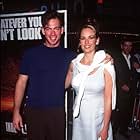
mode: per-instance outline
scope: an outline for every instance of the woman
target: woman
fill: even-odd
[[[104,63],[105,53],[103,50],[99,51],[95,51],[98,49],[96,47],[99,43],[98,29],[96,25],[96,23],[92,24],[86,24],[81,28],[80,35],[80,41],[79,43],[83,52],[83,53],[79,54],[71,63],[68,71],[65,86],[66,84],[66,88],[71,84],[74,89],[76,93],[75,104],[74,102],[73,113],[73,133],[72,140],[99,140],[97,139],[106,140],[112,140],[112,131],[110,122],[111,112],[113,107],[114,110],[115,106],[116,91],[115,82],[115,74],[114,67],[109,61],[106,65],[106,63]]]

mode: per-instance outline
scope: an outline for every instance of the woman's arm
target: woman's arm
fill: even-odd
[[[66,77],[65,84],[65,89],[69,87],[71,84],[72,77],[73,71],[73,64],[71,63],[68,70]]]
[[[111,115],[112,109],[112,89],[113,83],[112,78],[109,72],[105,69],[104,72],[105,81],[105,85],[104,100],[104,115],[103,122],[104,122],[102,131],[101,131],[100,135],[102,139],[106,140],[108,136],[108,132]]]

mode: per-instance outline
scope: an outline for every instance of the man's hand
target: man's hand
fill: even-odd
[[[129,88],[126,84],[122,86],[121,89],[126,92],[129,92]]]
[[[140,68],[140,64],[136,62],[135,61],[133,65],[135,69],[139,69]]]
[[[109,62],[111,62],[111,64],[114,64],[114,60],[113,60],[112,56],[107,53],[106,52],[106,56],[104,60],[103,61],[105,64]]]
[[[13,117],[13,124],[14,128],[18,130],[19,132],[23,126],[22,118],[20,114],[18,112],[14,112]]]

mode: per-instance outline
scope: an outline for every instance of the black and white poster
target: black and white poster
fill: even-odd
[[[16,81],[18,77],[20,61],[23,53],[26,48],[32,47],[41,43],[42,41],[42,36],[40,31],[42,26],[41,22],[41,18],[42,14],[46,11],[39,11],[37,12],[16,13],[1,14],[0,17],[0,38],[1,46],[0,44],[1,60],[1,65],[0,69],[1,73],[1,84],[0,88],[1,92],[1,125],[1,134],[8,135],[19,135],[15,129],[14,128],[12,122],[12,117],[13,103],[14,93]],[[65,10],[59,10],[57,11],[63,14],[64,20],[64,27],[65,31],[64,40],[63,42],[65,47],[67,47],[67,11]],[[25,123],[20,135],[26,137],[27,132],[26,123]]]

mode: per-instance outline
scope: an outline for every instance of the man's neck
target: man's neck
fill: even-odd
[[[49,48],[56,48],[60,46],[59,43],[55,45],[51,45],[47,43],[44,43],[45,46]]]

